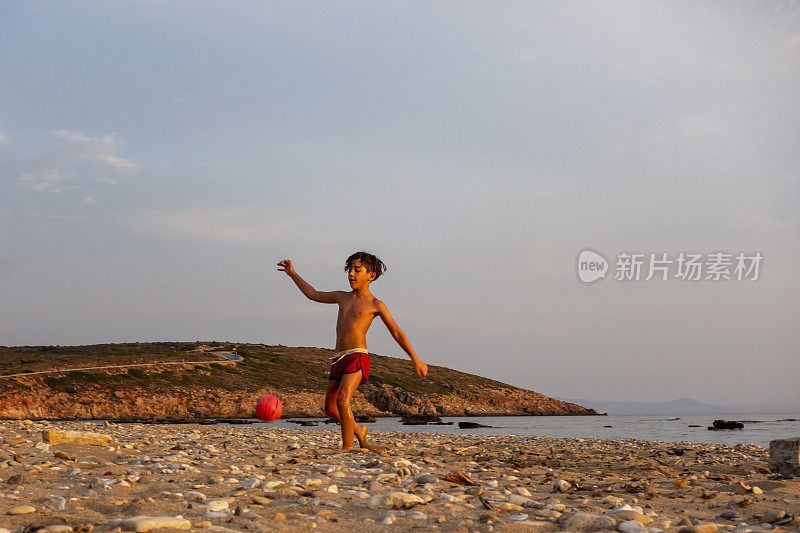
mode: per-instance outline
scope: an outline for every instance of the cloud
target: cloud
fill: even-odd
[[[17,176],[16,185],[29,192],[46,192],[72,196],[85,203],[95,203],[98,197],[94,188],[100,183],[113,184],[118,183],[120,176],[130,174],[140,169],[141,165],[118,155],[124,144],[119,134],[115,132],[107,135],[90,134],[62,129],[57,129],[49,131],[47,143],[39,153],[32,156],[14,158],[2,164],[6,172]]]
[[[135,163],[125,159],[106,153],[95,155],[95,160],[120,170],[127,171],[133,171],[141,168],[141,165]]]
[[[122,141],[117,132],[102,136],[90,136],[83,133],[66,130],[50,130],[50,136],[60,141],[70,156],[82,160],[92,160],[119,170],[130,171],[137,170],[141,165],[114,155],[122,146]]]
[[[37,172],[23,172],[17,183],[32,191],[54,190],[58,190],[58,187],[67,181],[74,178],[74,176],[68,176],[58,168],[51,168]]]
[[[130,226],[142,231],[167,239],[189,239],[210,242],[220,242],[250,244],[261,244],[300,242],[337,242],[341,239],[328,229],[328,225],[323,224],[306,217],[301,220],[290,214],[260,207],[246,206],[229,206],[225,207],[194,207],[177,210],[150,210],[140,212],[126,218],[125,222]]]
[[[0,133],[0,145],[3,145],[7,143],[7,138],[4,134]]]

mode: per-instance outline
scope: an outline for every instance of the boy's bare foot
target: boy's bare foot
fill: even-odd
[[[363,431],[355,433],[358,441],[361,448],[372,451],[384,451],[388,448],[385,446],[373,443],[367,441],[367,436],[368,428],[366,425],[362,425]]]
[[[361,431],[355,430],[355,436],[359,443],[359,446],[363,448],[367,448],[369,447],[366,439],[368,428],[365,424],[359,427]]]

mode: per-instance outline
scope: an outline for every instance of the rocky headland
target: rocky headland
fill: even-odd
[[[320,417],[332,351],[318,348],[212,343],[129,343],[125,344],[61,347],[1,347],[0,354],[4,376],[0,376],[0,419],[83,419],[187,421],[214,418],[252,418],[258,397],[272,393],[282,399],[284,417]],[[417,377],[408,361],[371,354],[372,365],[369,382],[359,388],[353,399],[354,413],[375,416],[431,415],[446,416],[557,415],[596,415],[596,411],[496,381],[431,364],[428,376],[423,379]]]

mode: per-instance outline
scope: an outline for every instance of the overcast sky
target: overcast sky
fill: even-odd
[[[686,396],[710,403],[800,402],[800,281],[800,2],[152,2],[2,2],[0,18],[0,345],[39,345],[164,340],[224,340],[333,348],[336,307],[308,302],[274,264],[287,256],[305,279],[320,290],[347,290],[343,259],[364,248],[384,259],[389,271],[373,285],[424,361],[506,381],[550,395],[611,400],[664,401]],[[762,253],[758,280],[614,280],[615,258],[620,253]],[[576,259],[585,247],[598,251],[611,263],[607,277],[589,285],[578,281]],[[378,320],[367,337],[371,352],[405,356]]]

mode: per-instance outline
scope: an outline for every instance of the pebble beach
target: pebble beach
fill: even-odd
[[[617,531],[621,533],[800,531],[800,479],[772,474],[767,467],[768,451],[760,446],[644,441],[386,432],[370,432],[370,440],[386,449],[341,451],[338,427],[323,429],[231,426],[112,424],[74,422],[0,421],[0,533],[182,530],[215,531],[428,531]]]

